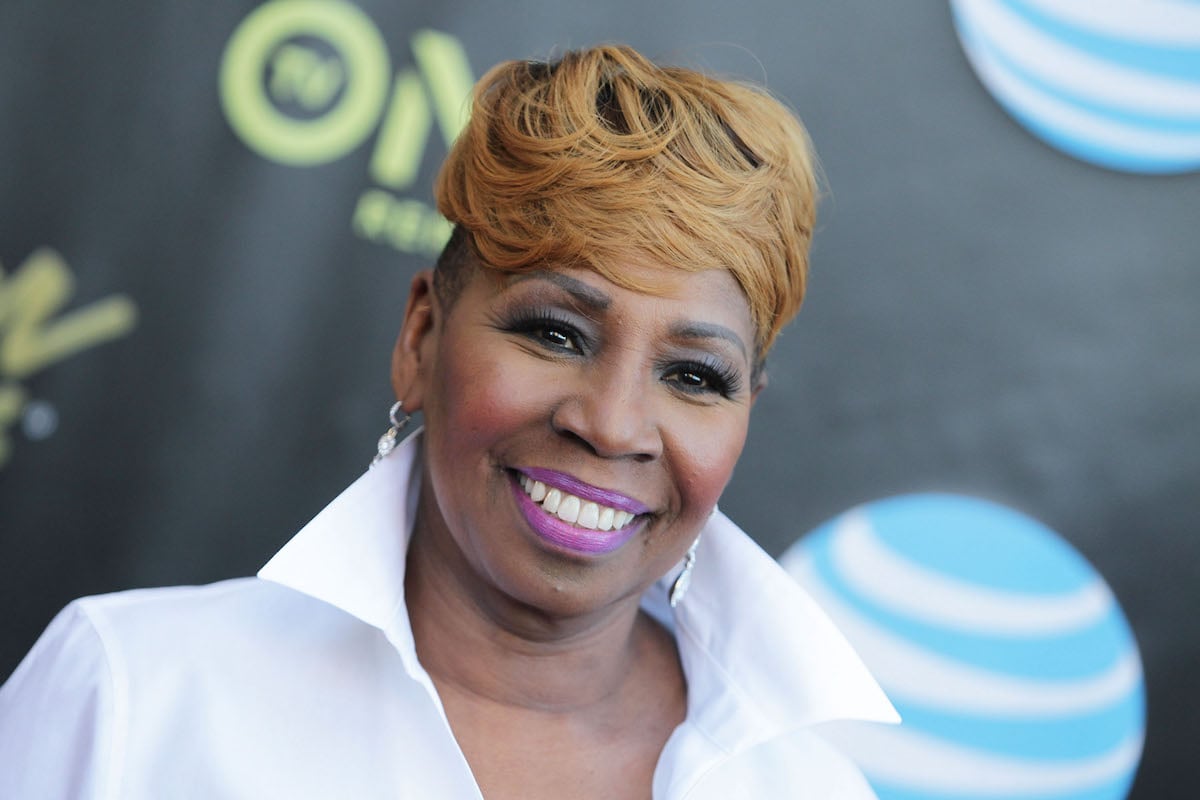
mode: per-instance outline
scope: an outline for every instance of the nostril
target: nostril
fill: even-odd
[[[598,451],[588,440],[571,429],[562,428],[556,426],[556,430],[560,435],[585,449],[590,453],[594,455],[599,455]]]

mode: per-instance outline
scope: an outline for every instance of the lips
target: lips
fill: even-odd
[[[580,497],[546,485],[524,475],[519,475],[519,483],[533,502],[539,504],[544,512],[555,515],[562,521],[585,529],[602,531],[619,530],[632,522],[636,515],[626,511],[580,498]]]
[[[564,473],[538,468],[530,468],[514,473],[513,484],[519,507],[536,534],[555,545],[584,554],[601,554],[617,549],[632,537],[645,523],[637,517],[649,512],[649,508],[637,501],[619,493],[592,486]]]
[[[617,492],[593,486],[567,474],[543,468],[523,468],[519,473],[533,480],[546,484],[548,488],[556,488],[565,494],[571,494],[581,499],[628,512],[634,516],[649,513],[651,509],[638,501]]]

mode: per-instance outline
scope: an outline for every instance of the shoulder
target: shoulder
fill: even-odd
[[[218,618],[236,619],[241,615],[230,615],[236,606],[244,610],[257,605],[250,597],[261,592],[257,580],[245,579],[199,587],[179,587],[138,590],[86,597],[71,602],[55,617],[0,691],[0,709],[13,704],[20,693],[40,689],[112,689],[122,669],[144,649],[163,655],[178,651],[177,644],[218,636],[223,627],[215,624]]]
[[[5,711],[4,722],[12,719],[12,708],[51,697],[82,703],[90,697],[94,714],[108,711],[126,699],[130,670],[151,662],[162,672],[192,660],[197,653],[219,652],[226,646],[272,629],[271,617],[279,618],[303,601],[300,595],[250,577],[201,587],[176,587],[128,591],[82,598],[69,603],[52,621],[0,691],[0,711]]]
[[[66,608],[62,614],[73,613],[94,628],[109,651],[123,650],[135,656],[143,647],[161,656],[166,648],[182,654],[195,649],[211,653],[213,647],[238,646],[248,640],[287,633],[291,620],[307,617],[341,619],[346,616],[326,604],[281,586],[256,578],[241,578],[202,586],[183,586],[134,590],[79,599]]]
[[[279,704],[297,679],[312,681],[312,671],[331,675],[329,638],[374,642],[355,619],[333,607],[289,589],[255,578],[246,578],[204,586],[138,590],[78,599],[58,614],[0,691],[0,797],[123,797],[125,774],[140,762],[165,763],[217,743],[204,742],[198,733],[227,714],[234,723],[217,728],[236,731],[244,710],[258,700]]]
[[[294,670],[293,664],[331,653],[330,643],[343,644],[349,639],[371,638],[375,631],[339,609],[291,589],[256,578],[242,578],[208,585],[144,589],[83,598],[72,603],[59,615],[43,639],[59,626],[65,633],[37,645],[48,659],[102,662],[119,704],[155,703],[167,709],[177,696],[193,697],[220,690],[222,682],[271,681],[272,675]]]
[[[162,664],[185,659],[198,650],[209,654],[251,636],[261,635],[303,599],[292,593],[252,577],[205,585],[132,590],[77,599],[59,612],[14,674],[13,681],[63,660],[103,663],[105,670],[113,675],[146,659]]]
[[[213,636],[196,635],[198,631],[217,631],[213,619],[224,614],[218,608],[241,596],[256,592],[251,581],[237,581],[206,587],[141,590],[79,599],[66,606],[51,623],[0,690],[0,796],[28,797],[113,796],[121,772],[131,708],[142,697],[162,698],[162,680],[155,675],[181,675],[180,665],[192,661],[191,649],[211,646]]]

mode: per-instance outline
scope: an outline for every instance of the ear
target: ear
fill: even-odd
[[[769,383],[768,374],[764,365],[759,371],[754,385],[752,389],[751,407]]]
[[[442,310],[434,290],[432,270],[422,270],[412,279],[403,322],[392,355],[392,384],[397,398],[403,402],[404,411],[411,413],[422,409],[425,391],[436,356],[438,335],[440,331]]]

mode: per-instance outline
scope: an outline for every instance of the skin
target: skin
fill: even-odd
[[[406,575],[406,589],[418,655],[437,686],[454,733],[486,798],[649,798],[654,766],[667,739],[686,714],[686,688],[673,638],[637,608],[643,590],[677,564],[711,513],[741,453],[758,384],[752,382],[754,328],[746,299],[727,271],[685,273],[633,262],[627,268],[655,288],[649,295],[624,289],[587,270],[563,270],[513,277],[475,268],[460,293],[447,305],[434,290],[430,271],[415,276],[393,360],[393,382],[406,410],[423,410],[426,425],[423,481]],[[595,486],[631,496],[651,509],[637,534],[614,552],[597,555],[564,550],[537,536],[517,508],[512,471],[524,467],[556,469]]]

